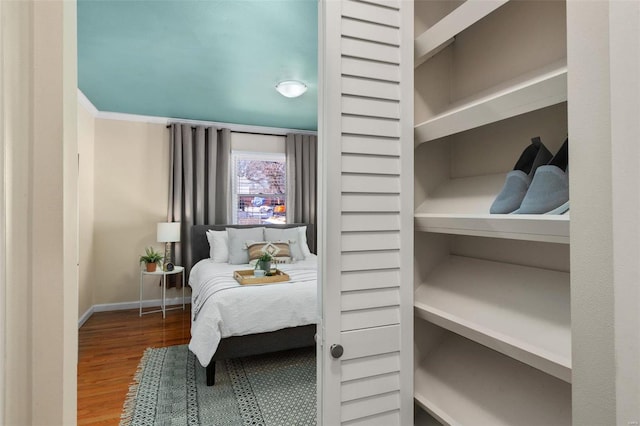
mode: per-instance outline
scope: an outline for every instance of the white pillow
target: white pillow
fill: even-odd
[[[306,234],[307,227],[305,226],[300,226],[302,227],[297,227],[300,237],[299,239],[300,243],[300,247],[305,258],[311,255],[307,240],[307,232]]]
[[[227,263],[229,257],[228,238],[228,234],[227,230],[222,231],[208,230],[206,234],[210,247],[210,257],[214,262],[219,263]]]
[[[265,227],[258,227],[254,228],[227,228],[229,245],[229,249],[228,264],[249,264],[249,255],[247,247],[247,242],[254,241],[265,241],[264,232]]]

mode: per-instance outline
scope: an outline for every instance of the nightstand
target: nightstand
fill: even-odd
[[[139,315],[162,312],[164,319],[166,316],[166,311],[171,310],[180,309],[180,307],[166,308],[166,279],[168,275],[182,273],[182,309],[185,310],[185,286],[184,267],[179,266],[175,266],[172,271],[163,271],[160,267],[153,272],[148,272],[144,269],[141,269],[140,276],[140,296]],[[160,276],[162,281],[162,294],[161,309],[143,312],[142,310],[143,296],[143,284],[145,276]]]

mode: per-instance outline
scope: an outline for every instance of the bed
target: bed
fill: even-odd
[[[206,369],[207,386],[215,384],[215,367],[218,360],[286,350],[314,345],[317,319],[317,264],[314,226],[307,224],[288,224],[284,225],[197,225],[191,228],[191,245],[194,265],[189,275],[189,284],[192,289],[192,319],[190,349]],[[206,236],[207,230],[222,231],[228,228],[253,228],[260,227],[282,229],[294,228],[306,225],[307,244],[311,253],[303,261],[277,266],[291,276],[291,282],[256,286],[241,286],[232,279],[233,270],[252,268],[247,264],[237,264],[217,263],[209,258],[209,243]]]

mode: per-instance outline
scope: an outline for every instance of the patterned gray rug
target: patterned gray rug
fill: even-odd
[[[217,362],[216,385],[207,388],[205,370],[185,345],[153,349],[146,349],[124,405],[120,426],[157,425],[176,425],[257,426],[316,425],[316,376],[315,347]]]

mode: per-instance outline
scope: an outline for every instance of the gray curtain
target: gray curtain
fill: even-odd
[[[286,143],[287,181],[287,201],[286,206],[288,223],[309,223],[316,224],[317,210],[317,139],[316,135],[286,134]]]
[[[181,241],[175,244],[174,253],[176,265],[184,265],[188,274],[192,265],[190,230],[193,225],[229,223],[230,213],[230,184],[229,175],[231,144],[231,133],[229,129],[219,129],[203,126],[193,126],[189,124],[172,124],[170,142],[170,176],[168,222],[181,222]]]

